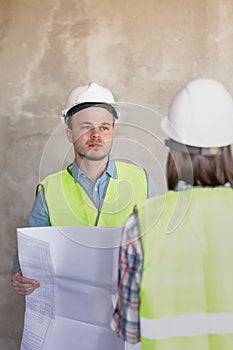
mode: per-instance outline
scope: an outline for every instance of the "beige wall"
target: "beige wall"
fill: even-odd
[[[162,169],[165,157],[165,151],[160,142],[159,115],[167,112],[169,102],[175,93],[186,81],[198,77],[210,77],[220,79],[233,94],[232,64],[233,50],[233,0],[145,0],[120,0],[116,1],[102,0],[0,0],[0,70],[1,84],[0,107],[0,124],[1,208],[0,255],[1,259],[0,272],[0,349],[18,349],[23,317],[23,299],[15,295],[9,284],[9,274],[16,245],[16,236],[15,229],[26,225],[34,196],[34,189],[41,176],[58,167],[66,161],[68,147],[59,124],[59,116],[68,92],[74,85],[95,81],[111,89],[118,100],[145,106],[136,108],[128,105],[131,116],[127,119],[127,111],[122,118],[123,122],[133,121],[132,113],[138,114],[139,127],[121,126],[117,132],[118,139],[129,139],[130,149],[127,157],[132,157],[131,153],[139,147],[141,156],[155,154],[150,169],[158,187],[162,191],[164,176]],[[152,135],[148,133],[152,122]],[[144,130],[143,119],[147,125]],[[134,144],[135,138],[139,143]]]

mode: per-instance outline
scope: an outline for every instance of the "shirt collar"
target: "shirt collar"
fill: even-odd
[[[118,175],[115,161],[110,157],[108,163],[107,167],[105,171],[109,176],[114,178],[115,179],[119,178],[118,177]]]
[[[194,188],[193,186],[189,184],[182,180],[179,180],[174,189],[176,191],[188,190],[189,189]],[[229,182],[225,183],[224,185],[220,186],[214,186],[217,187],[231,187],[231,186]],[[204,187],[202,186],[195,186],[195,188],[200,187]],[[212,187],[210,186],[204,186],[207,187]]]
[[[108,163],[107,167],[105,171],[102,175],[107,174],[115,179],[119,178],[118,177],[118,175],[115,161],[110,157]],[[78,182],[80,177],[80,176],[87,175],[82,171],[81,171],[74,160],[71,167],[70,166],[70,170],[75,181],[76,182]]]
[[[187,190],[193,188],[193,186],[189,184],[182,180],[179,180],[176,185],[174,189],[174,191],[178,191]]]

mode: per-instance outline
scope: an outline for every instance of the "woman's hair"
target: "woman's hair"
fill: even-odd
[[[228,182],[230,183],[231,187],[233,187],[233,156],[231,152],[231,146],[226,146],[221,153],[214,156],[205,156],[197,154],[189,154],[179,151],[171,149],[168,156],[167,163],[167,179],[168,189],[170,190],[174,189],[178,181],[181,180],[185,181],[185,182],[194,186],[219,186],[223,185]]]

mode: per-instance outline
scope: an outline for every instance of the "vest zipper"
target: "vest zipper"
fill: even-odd
[[[110,179],[110,177],[109,177],[106,185],[104,194],[103,199],[101,205],[102,206],[98,209],[97,218],[96,216],[95,226],[98,226],[99,218],[100,220],[101,211],[105,198],[109,183]]]

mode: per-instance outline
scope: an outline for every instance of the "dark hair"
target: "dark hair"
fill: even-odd
[[[174,189],[178,181],[181,180],[185,181],[185,182],[194,186],[219,186],[223,185],[228,182],[230,183],[231,187],[233,187],[233,156],[231,150],[231,146],[226,146],[220,154],[213,156],[206,156],[195,154],[188,154],[178,151],[171,149],[168,156],[167,163],[167,179],[168,189],[170,190]]]

